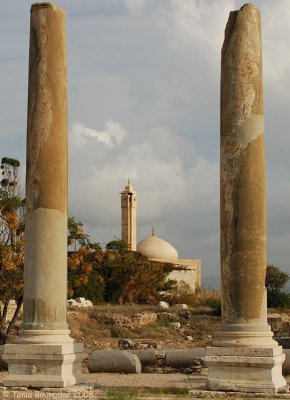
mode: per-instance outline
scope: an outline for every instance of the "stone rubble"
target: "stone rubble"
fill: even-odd
[[[187,304],[175,304],[174,307],[175,309],[182,310],[187,310],[188,308]]]
[[[139,373],[134,360],[128,358],[126,354],[129,353],[137,357],[142,367],[142,372],[153,373],[173,373],[180,372],[190,374],[195,374],[197,373],[204,374],[206,370],[206,366],[204,362],[205,348],[197,348],[182,350],[170,349],[159,351],[153,348],[136,349],[132,349],[134,343],[128,339],[120,339],[119,343],[123,348],[123,350],[96,350],[92,352],[88,359],[88,368],[90,372],[107,372],[130,373]]]
[[[93,303],[89,300],[82,297],[80,297],[76,299],[68,299],[67,301],[67,305],[69,308],[74,307],[85,307],[85,308],[89,307],[93,307]]]
[[[168,303],[164,301],[160,301],[159,303],[159,307],[163,309],[168,309],[169,307],[169,303]]]

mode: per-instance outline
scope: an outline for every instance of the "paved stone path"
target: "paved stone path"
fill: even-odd
[[[138,397],[139,400],[179,400],[192,399],[196,400],[205,399],[218,399],[239,400],[254,399],[258,400],[267,399],[285,399],[290,400],[290,393],[273,395],[267,394],[262,395],[233,393],[215,392],[210,392],[205,390],[205,382],[206,376],[200,376],[180,374],[118,374],[104,373],[84,374],[84,385],[69,388],[57,389],[28,390],[25,388],[5,388],[1,386],[4,378],[7,374],[7,372],[0,371],[0,400],[25,399],[56,399],[65,400],[90,399],[94,400],[101,399],[110,399],[108,396],[108,390],[136,390],[141,389],[142,391]],[[111,400],[115,398],[111,397]]]
[[[136,374],[126,374],[104,373],[93,373],[84,375],[85,383],[95,383],[99,387],[103,388],[114,387],[119,387],[126,388],[124,387],[137,388],[150,388],[163,389],[167,388],[172,389],[184,389],[188,390],[196,388],[205,389],[205,377],[199,376],[180,374],[154,374],[150,373]]]

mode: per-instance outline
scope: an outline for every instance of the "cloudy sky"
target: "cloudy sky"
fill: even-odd
[[[67,10],[67,43],[68,49],[70,173],[69,178],[69,214],[82,221],[94,240],[104,244],[115,236],[120,237],[120,193],[130,176],[134,189],[139,193],[138,220],[138,242],[151,234],[151,225],[156,227],[157,235],[173,244],[177,249],[181,258],[202,258],[203,276],[217,276],[219,272],[219,97],[220,51],[229,11],[238,9],[244,4],[240,1],[228,0],[58,0],[57,4]],[[290,133],[288,120],[290,112],[290,0],[257,0],[256,4],[262,14],[267,167],[268,241],[268,262],[274,263],[290,274]],[[1,156],[17,157],[23,165],[22,173],[24,177],[25,153],[30,0],[10,0],[1,3],[0,26],[0,86]]]

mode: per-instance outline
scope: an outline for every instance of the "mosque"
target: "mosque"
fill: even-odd
[[[169,274],[168,279],[172,279],[178,282],[183,281],[188,284],[194,292],[196,288],[201,286],[201,259],[180,259],[177,250],[168,242],[155,235],[155,229],[152,227],[152,234],[137,244],[137,194],[134,190],[128,178],[128,184],[121,193],[121,208],[122,240],[126,241],[128,245],[128,249],[132,251],[137,251],[152,261],[158,261],[173,264],[177,267],[183,266],[184,270],[174,270]]]

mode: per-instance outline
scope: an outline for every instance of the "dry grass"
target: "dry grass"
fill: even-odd
[[[160,311],[160,308],[156,305],[144,305],[132,304],[120,305],[106,304],[102,304],[100,305],[96,305],[94,306],[94,310],[106,313],[122,314],[130,318],[132,318],[135,314],[139,313],[148,312],[156,312],[156,313]]]
[[[195,340],[200,340],[205,339],[205,340],[214,336],[216,332],[219,325],[219,320],[218,318],[214,318],[207,315],[203,315],[205,316],[197,316],[192,318],[190,322],[191,330],[190,329],[190,334],[193,338]]]
[[[198,288],[194,293],[188,284],[181,282],[177,286],[170,294],[167,300],[172,304],[184,303],[188,305],[195,310],[195,314],[199,312],[212,314],[212,310],[220,312],[221,297],[220,290],[214,289]]]
[[[108,338],[112,337],[110,328],[108,326],[100,324],[89,316],[87,309],[79,309],[75,311],[68,313],[68,322],[69,328],[73,337],[77,339],[80,339],[88,336],[104,338]]]
[[[210,342],[210,338],[214,335],[220,320],[214,317],[220,310],[220,294],[218,290],[200,289],[193,293],[191,289],[185,284],[181,284],[172,292],[169,300],[172,305],[183,303],[188,305],[187,312],[179,311],[174,306],[164,310],[156,305],[115,305],[107,304],[97,305],[92,308],[76,308],[69,311],[68,316],[69,325],[73,336],[77,339],[84,340],[89,346],[92,344],[98,344],[102,347],[101,341],[107,346],[107,342],[110,341],[116,345],[118,338],[139,339],[147,339],[161,341],[186,341],[186,337],[192,336],[193,340],[192,345],[196,341],[207,344]],[[144,325],[136,324],[136,318],[132,317],[143,313],[153,313],[157,314],[157,319]],[[178,328],[173,322],[180,322],[181,326]]]
[[[181,331],[177,330],[173,327],[172,327],[168,321],[157,320],[157,321],[151,324],[145,326],[140,329],[138,333],[140,338],[144,338],[161,340],[163,339],[180,340],[184,339],[184,336]]]
[[[175,309],[170,308],[163,311],[159,307],[130,305],[128,306],[121,306],[103,305],[101,306],[96,306],[92,309],[76,309],[68,312],[68,316],[69,326],[72,332],[72,336],[79,340],[85,340],[89,342],[93,342],[106,339],[115,340],[119,338],[138,339],[155,339],[159,341],[167,340],[180,341],[184,341],[187,336],[192,336],[194,341],[198,341],[203,340],[208,341],[210,336],[213,336],[219,322],[218,318],[210,317],[206,313],[210,308],[202,306],[195,308],[189,308],[189,317],[184,316]],[[136,325],[132,319],[134,315],[138,313],[149,312],[157,312],[160,316],[164,315],[164,318],[159,318],[155,321],[143,326]],[[172,322],[180,322],[181,328],[176,328]],[[115,318],[115,322],[111,318],[103,317],[106,315]],[[195,315],[198,311],[200,315]]]

